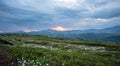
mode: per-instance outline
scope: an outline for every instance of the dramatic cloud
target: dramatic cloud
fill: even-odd
[[[22,31],[29,32],[34,31],[38,31],[52,28],[55,26],[59,26],[71,29],[86,29],[103,28],[108,27],[116,25],[120,25],[120,4],[119,6],[120,0],[83,0],[0,0],[0,32],[4,32],[3,31],[7,32]]]

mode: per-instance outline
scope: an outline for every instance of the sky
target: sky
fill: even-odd
[[[58,29],[56,28],[63,30],[77,30],[94,29],[100,29],[117,25],[120,25],[120,0],[0,0],[0,32],[8,32],[25,31],[23,32],[39,31],[49,29]]]

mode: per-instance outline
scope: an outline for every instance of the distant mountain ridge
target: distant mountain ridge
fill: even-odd
[[[30,34],[37,35],[41,35],[53,37],[61,38],[65,38],[80,39],[90,40],[99,41],[109,41],[116,42],[120,42],[120,36],[119,38],[120,34],[120,25],[118,25],[116,26],[110,27],[102,29],[95,29],[81,30],[76,30],[62,31],[51,30],[51,29],[39,31],[27,32],[20,31],[15,33],[19,33]],[[112,40],[113,39],[115,40]]]
[[[30,32],[27,34],[33,34],[42,35],[54,37],[62,38],[66,38],[79,39],[91,40],[98,41],[105,41],[103,40],[108,41],[112,41],[110,40],[113,39],[115,40],[112,40],[114,42],[115,41],[115,43],[117,39],[117,42],[120,42],[120,38],[115,36],[119,36],[120,34],[120,25],[116,25],[118,26],[109,27],[109,28],[100,29],[96,29],[82,30],[75,30],[63,31],[49,30],[51,29],[36,32]],[[109,40],[108,38],[109,36]]]
[[[70,31],[75,31],[83,33],[115,33],[120,32],[120,25],[117,25],[115,26],[102,29],[94,29],[82,30],[72,30]]]

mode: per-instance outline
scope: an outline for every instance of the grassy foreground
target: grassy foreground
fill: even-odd
[[[48,37],[36,35],[32,36],[34,35],[16,34],[1,34],[0,37],[0,66],[119,66],[120,64],[120,45],[119,43],[115,43],[99,42],[93,42],[81,40],[69,39],[63,39]]]

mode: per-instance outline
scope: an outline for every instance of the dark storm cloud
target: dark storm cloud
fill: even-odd
[[[87,28],[91,28],[91,26],[94,28],[101,28],[105,27],[105,25],[103,25],[108,23],[108,26],[116,25],[120,24],[119,22],[120,18],[120,5],[119,7],[120,0],[84,0],[75,0],[71,1],[59,0],[61,1],[55,0],[1,0],[0,3],[0,31],[21,31],[25,29],[37,30],[50,29],[50,28],[58,25],[71,28],[74,29],[79,29],[83,28],[83,29]],[[3,26],[8,26],[11,28],[5,27]],[[99,26],[98,24],[99,22]]]

